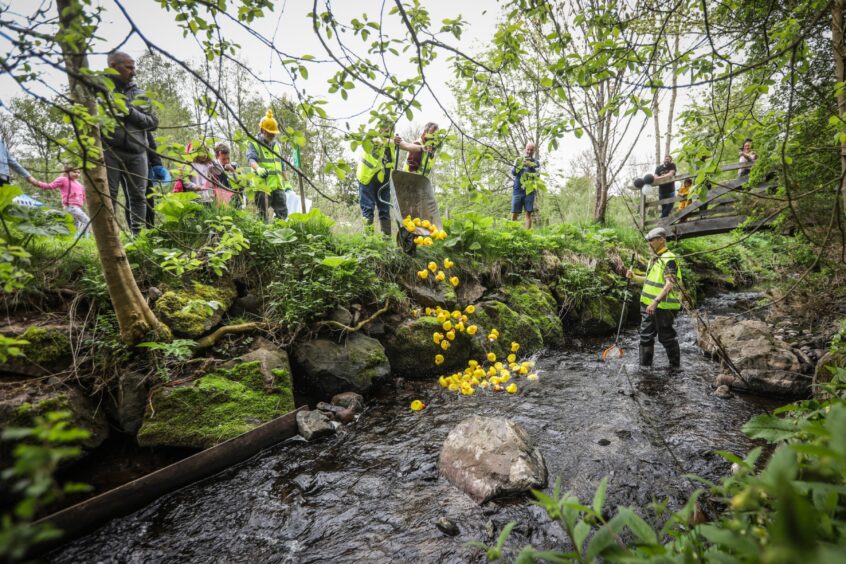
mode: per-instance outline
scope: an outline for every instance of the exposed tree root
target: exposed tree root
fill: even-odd
[[[242,324],[224,326],[219,328],[212,333],[199,339],[196,345],[196,349],[203,349],[211,347],[215,345],[219,339],[226,335],[247,333],[261,329],[266,328],[268,324],[261,322],[251,322]]]
[[[378,310],[371,316],[361,321],[357,324],[351,327],[333,320],[324,320],[314,324],[314,328],[327,327],[331,327],[346,333],[354,333],[359,331],[365,326],[389,310],[390,300],[388,300],[383,307]]]

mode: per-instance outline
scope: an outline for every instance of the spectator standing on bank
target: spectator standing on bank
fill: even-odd
[[[153,228],[155,223],[155,198],[158,187],[158,192],[164,192],[162,185],[172,183],[172,178],[170,172],[164,166],[160,155],[158,154],[156,142],[151,132],[148,132],[148,149],[147,153],[149,165],[146,192],[147,206],[145,218],[145,224],[147,228]]]
[[[2,139],[0,139],[0,190],[4,186],[9,185],[11,181],[11,172],[13,171],[31,183],[35,180],[28,170],[18,163],[16,159],[9,153]]]
[[[281,158],[282,147],[274,141],[279,132],[279,126],[269,109],[260,122],[260,131],[258,137],[258,142],[252,141],[248,144],[247,153],[247,158],[249,165],[259,178],[259,187],[264,189],[258,191],[255,198],[259,213],[263,221],[267,222],[268,200],[276,218],[285,220],[288,215],[287,200],[284,188],[288,183],[285,165]]]
[[[658,185],[658,196],[659,200],[671,198],[675,197],[675,182],[661,182],[672,179],[676,174],[677,169],[672,156],[667,154],[664,159],[663,163],[657,166],[655,170],[653,183]],[[668,217],[674,206],[674,202],[661,204],[661,218]]]
[[[531,229],[533,217],[535,210],[534,203],[537,192],[531,182],[537,178],[540,167],[539,161],[535,157],[536,145],[532,142],[528,142],[525,148],[524,156],[517,160],[511,171],[514,176],[513,185],[511,220],[516,222],[524,209],[526,214],[525,223],[526,229]]]
[[[243,194],[243,190],[239,185],[237,177],[237,165],[231,162],[230,155],[230,148],[225,143],[220,143],[215,148],[214,174],[216,175],[216,180],[215,193],[218,203],[230,203],[234,208],[239,209],[244,208]]]
[[[158,128],[158,120],[152,112],[134,103],[142,100],[142,91],[133,82],[135,75],[135,61],[125,53],[116,51],[109,54],[108,65],[118,73],[110,78],[114,83],[113,94],[123,94],[127,112],[122,115],[116,115],[117,121],[114,131],[104,137],[104,157],[107,168],[109,191],[116,210],[118,190],[121,182],[125,183],[129,199],[127,205],[130,211],[129,228],[133,234],[137,234],[145,223],[147,206],[146,189],[148,175],[147,142],[147,133]]]
[[[78,237],[86,234],[90,219],[83,209],[85,202],[85,188],[78,180],[80,173],[79,167],[69,164],[64,164],[63,174],[50,183],[39,181],[30,176],[27,180],[33,185],[44,190],[60,190],[63,209],[73,217]]]

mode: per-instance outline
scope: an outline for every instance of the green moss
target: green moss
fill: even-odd
[[[423,378],[438,375],[450,370],[465,366],[471,355],[471,338],[465,333],[458,333],[447,352],[433,342],[433,333],[438,332],[443,333],[443,328],[434,317],[425,316],[405,323],[398,328],[395,333],[384,345],[393,372],[407,378]],[[434,359],[437,354],[442,354],[446,361],[440,366],[434,365]]]
[[[543,338],[536,322],[533,318],[527,315],[518,313],[502,302],[496,301],[490,301],[477,304],[476,311],[471,317],[471,322],[479,326],[479,331],[473,340],[473,351],[474,357],[481,357],[488,351],[492,351],[499,357],[503,357],[510,353],[511,342],[516,342],[520,344],[519,355],[528,355],[543,348]],[[493,342],[487,341],[486,336],[495,327],[499,332],[499,338]]]
[[[198,282],[194,282],[191,290],[171,290],[164,293],[156,302],[156,312],[161,320],[165,323],[176,333],[180,335],[193,338],[198,337],[208,332],[219,322],[222,315],[231,305],[236,295],[235,290],[229,287],[215,288]]]
[[[199,448],[207,448],[248,431],[278,416],[294,410],[294,403],[289,370],[279,369],[272,371],[275,378],[273,389],[268,393],[258,361],[239,364],[231,369],[219,369],[194,381],[191,385],[161,389],[154,394],[152,401],[155,414],[149,409],[138,435],[138,441],[141,446],[175,446]]]
[[[44,366],[49,366],[61,361],[70,355],[70,342],[68,336],[63,330],[59,329],[29,326],[19,338],[29,342],[21,348],[28,361]]]
[[[550,345],[559,341],[563,338],[563,327],[558,315],[558,304],[549,290],[544,286],[537,284],[523,283],[513,286],[508,286],[501,288],[505,295],[508,306],[519,314],[529,316],[535,323],[540,331],[545,343]]]

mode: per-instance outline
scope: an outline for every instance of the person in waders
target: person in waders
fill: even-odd
[[[632,270],[626,270],[626,277],[638,284],[642,284],[641,303],[642,320],[640,327],[640,336],[639,353],[641,369],[650,369],[653,363],[655,337],[661,343],[667,353],[670,369],[675,370],[680,368],[680,348],[674,326],[675,319],[681,307],[681,296],[678,286],[682,281],[682,274],[678,258],[675,254],[668,250],[666,242],[667,232],[659,227],[648,232],[646,239],[655,256],[650,260],[645,276],[636,275]]]

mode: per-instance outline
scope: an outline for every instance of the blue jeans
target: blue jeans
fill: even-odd
[[[386,183],[378,181],[378,175],[375,175],[367,185],[359,183],[359,194],[362,217],[369,223],[373,221],[374,217],[374,210],[378,207],[378,216],[380,220],[385,219],[390,219],[390,206],[389,202],[390,194],[389,188],[379,189]],[[382,202],[377,195],[383,199],[388,201]]]
[[[658,196],[659,200],[669,198],[675,197],[675,183],[659,186]],[[675,202],[664,204],[661,205],[661,217],[664,218],[669,216],[675,206]]]
[[[520,189],[513,192],[512,201],[512,207],[511,212],[514,214],[521,214],[524,208],[527,213],[534,213],[534,202],[536,194],[536,191],[526,194],[525,190]]]

